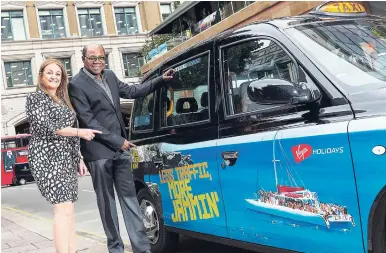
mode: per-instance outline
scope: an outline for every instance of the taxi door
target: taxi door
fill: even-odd
[[[213,71],[210,67],[213,57],[210,52],[213,45],[209,44],[195,49],[182,57],[170,63],[170,67],[176,70],[174,78],[169,84],[168,88],[159,92],[159,112],[160,126],[153,140],[156,156],[154,161],[157,165],[157,172],[150,176],[150,181],[158,186],[161,197],[164,222],[168,229],[177,232],[182,230],[227,237],[226,219],[221,194],[216,157],[215,155],[218,132],[217,123],[217,116],[214,112],[214,87],[211,83]]]
[[[334,89],[327,79],[290,43],[285,47],[281,46],[287,39],[274,29],[269,30],[268,25],[262,25],[264,34],[271,33],[271,37],[247,35],[247,31],[232,35],[230,41],[225,40],[219,42],[223,102],[224,106],[220,112],[219,139],[217,146],[217,155],[220,178],[230,238],[240,241],[289,250],[304,252],[362,252],[363,248],[355,180],[348,141],[347,127],[349,122],[353,117],[351,108],[341,94]],[[316,119],[311,114],[312,105],[305,103],[294,104],[290,102],[270,103],[259,103],[259,84],[279,82],[289,86],[302,83],[299,92],[310,90],[312,99],[323,98],[317,106],[324,108]],[[301,57],[298,62],[289,52],[290,49]],[[319,88],[322,83],[329,93]],[[329,245],[327,249],[315,245]],[[275,92],[269,98],[282,94]],[[299,62],[310,69],[299,66]],[[341,102],[333,105],[332,100]],[[239,43],[234,43],[240,35]]]

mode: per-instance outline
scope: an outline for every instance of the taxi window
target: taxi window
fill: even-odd
[[[228,114],[235,114],[261,110],[271,108],[278,105],[259,104],[250,100],[247,94],[247,88],[252,81],[263,79],[283,79],[297,84],[297,77],[296,66],[289,56],[275,41],[268,39],[258,39],[230,46],[223,49],[223,71],[226,90],[226,97],[228,106]]]
[[[153,128],[153,118],[154,120],[153,112],[154,104],[153,93],[145,97],[141,98],[135,100],[135,104],[133,114],[133,130],[136,131],[152,130]]]
[[[208,92],[209,60],[209,54],[205,54],[198,57],[189,59],[186,61],[172,67],[176,70],[174,77],[170,82],[168,90],[162,93],[163,117],[162,126],[166,127],[171,126],[183,125],[208,120],[209,118],[209,96]]]
[[[305,52],[309,54],[315,63],[320,65],[320,67],[332,75],[348,93],[355,93],[367,90],[377,89],[386,87],[386,24],[384,20],[364,19],[317,23],[300,26],[294,28],[286,29],[296,44],[302,47]]]

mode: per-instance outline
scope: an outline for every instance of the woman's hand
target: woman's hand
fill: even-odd
[[[77,136],[79,136],[79,137],[84,139],[90,141],[95,137],[95,134],[102,134],[102,132],[97,130],[91,129],[78,129],[77,132]]]
[[[78,173],[81,176],[83,176],[87,174],[88,170],[83,160],[81,159],[79,164]]]

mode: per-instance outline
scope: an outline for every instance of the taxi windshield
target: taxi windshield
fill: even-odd
[[[340,85],[348,94],[359,93],[375,89],[386,88],[386,24],[385,20],[375,19],[358,19],[354,20],[348,20],[324,22],[303,25],[290,28],[286,30],[297,45],[301,47],[322,71],[328,72]]]

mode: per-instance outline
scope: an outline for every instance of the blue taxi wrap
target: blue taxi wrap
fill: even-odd
[[[367,16],[362,5],[336,3],[316,8],[311,14],[257,23],[220,34],[210,42],[188,49],[199,52],[198,56],[207,55],[210,63],[209,77],[223,85],[223,77],[218,77],[217,67],[221,68],[223,54],[218,52],[231,45],[244,41],[269,38],[283,46],[283,51],[296,56],[297,67],[307,69],[306,73],[320,82],[334,105],[322,107],[315,119],[307,118],[305,110],[295,110],[283,117],[273,117],[264,121],[264,113],[246,112],[240,120],[229,114],[224,105],[226,98],[221,85],[209,88],[209,121],[203,130],[196,123],[178,132],[178,128],[159,126],[152,129],[160,136],[152,138],[151,131],[142,135],[152,142],[141,141],[141,133],[131,133],[143,144],[140,148],[150,162],[157,160],[156,168],[145,174],[143,181],[148,181],[159,188],[163,224],[169,229],[180,232],[188,231],[204,235],[275,248],[280,251],[319,252],[372,252],[373,225],[377,223],[374,215],[375,209],[386,214],[386,87],[382,82],[376,90],[369,87],[360,92],[344,83],[343,73],[335,74],[318,57],[293,37],[296,33],[285,29],[316,23],[355,20],[355,25],[368,20],[384,25],[385,19]],[[185,69],[197,62],[193,56],[187,63],[171,65]],[[171,62],[181,62],[178,54]],[[312,109],[321,105],[314,101]],[[347,15],[337,15],[345,9]],[[254,124],[247,124],[248,120],[256,120]],[[162,73],[161,68],[151,74]],[[385,217],[381,217],[381,222],[385,222]]]

